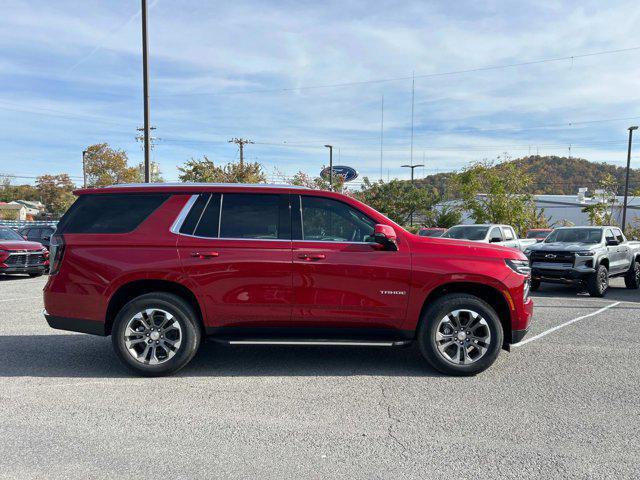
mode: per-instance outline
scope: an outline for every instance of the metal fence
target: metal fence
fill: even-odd
[[[28,221],[6,220],[0,220],[0,227],[19,228],[28,226],[32,227],[41,226],[51,226],[55,227],[57,225],[58,221]]]

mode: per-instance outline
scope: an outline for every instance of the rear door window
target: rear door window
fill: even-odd
[[[513,240],[515,237],[515,235],[513,231],[510,227],[503,227],[504,237],[506,241]]]
[[[170,196],[170,194],[106,194],[84,195],[79,198],[59,223],[58,228],[60,233],[79,233],[106,234],[127,233],[133,231],[161,205]]]
[[[491,240],[500,238],[499,239],[501,240],[498,241],[503,241],[503,237],[504,239],[501,229],[498,227],[494,227],[491,231],[489,238]]]
[[[233,193],[222,195],[220,210],[221,214],[219,232],[219,238],[276,240],[277,239],[291,239],[291,223],[289,205],[289,195],[269,194],[239,194]]]

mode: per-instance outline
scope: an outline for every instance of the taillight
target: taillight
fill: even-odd
[[[52,235],[50,241],[50,275],[56,274],[59,270],[62,260],[64,253],[65,247],[65,243],[63,235],[55,233],[57,234]]]

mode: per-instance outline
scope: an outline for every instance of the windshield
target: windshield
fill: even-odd
[[[449,229],[446,233],[441,236],[444,238],[464,239],[469,240],[482,240],[485,238],[489,228],[488,226],[468,225],[464,226],[456,226]]]
[[[595,244],[601,242],[602,234],[602,229],[596,228],[577,228],[575,229],[561,229],[555,230],[546,238],[545,243],[559,242],[562,243],[580,243]]]
[[[542,239],[546,238],[549,234],[549,231],[529,231],[527,234],[526,238],[529,239]]]
[[[0,240],[19,240],[23,242],[24,238],[14,231],[8,228],[0,228]]]
[[[432,229],[428,230],[423,230],[419,231],[419,236],[430,237],[438,237],[443,235],[444,231],[444,230],[435,229]]]

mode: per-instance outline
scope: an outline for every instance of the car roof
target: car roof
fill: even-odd
[[[163,192],[178,193],[216,191],[222,191],[226,190],[231,191],[255,190],[281,192],[295,190],[295,191],[306,190],[311,191],[312,189],[303,186],[276,184],[251,184],[229,183],[186,183],[141,183],[119,184],[102,187],[85,188],[74,191],[75,195],[92,194],[100,194],[121,193],[125,192],[134,193],[149,193],[153,192],[158,193]]]

